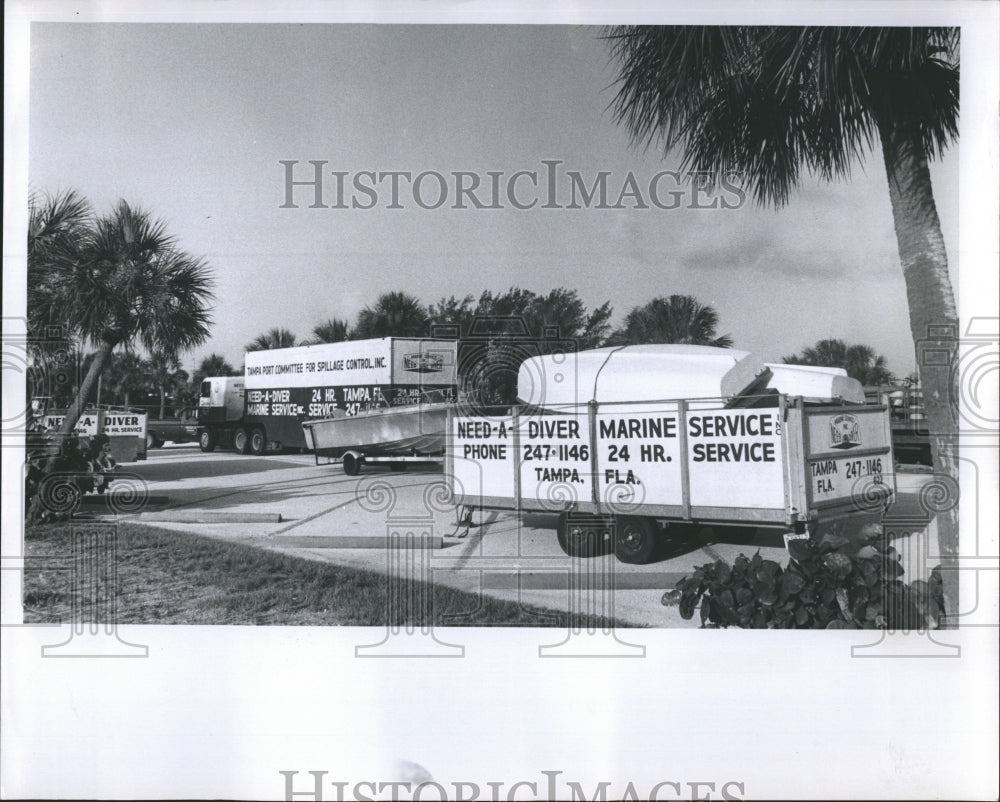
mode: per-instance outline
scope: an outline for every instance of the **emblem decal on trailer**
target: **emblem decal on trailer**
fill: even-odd
[[[838,415],[831,419],[830,428],[830,448],[847,449],[861,445],[860,428],[857,416],[845,413]]]
[[[403,356],[403,366],[405,371],[422,373],[433,372],[440,372],[443,370],[444,360],[442,354],[430,353],[410,353]]]

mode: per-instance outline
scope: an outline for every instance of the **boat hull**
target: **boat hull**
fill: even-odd
[[[348,417],[329,418],[306,421],[302,424],[307,444],[317,455],[338,457],[348,452],[356,451],[368,456],[435,456],[443,453],[448,412],[455,407],[450,403],[432,403],[414,406],[380,409]]]

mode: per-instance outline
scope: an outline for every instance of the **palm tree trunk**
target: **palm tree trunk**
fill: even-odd
[[[165,417],[165,400],[166,396],[165,387],[162,383],[159,386],[160,403],[159,408],[159,420],[163,420]]]
[[[76,397],[68,409],[65,418],[59,431],[59,435],[68,435],[72,433],[81,415],[87,401],[96,384],[115,345],[114,343],[103,342],[98,349]]]
[[[907,293],[911,331],[916,347],[917,364],[923,390],[926,416],[938,494],[922,494],[922,498],[937,498],[943,503],[934,503],[936,518],[946,614],[943,626],[956,627],[959,610],[958,433],[958,377],[954,367],[957,356],[958,316],[939,219],[936,211],[927,161],[919,144],[912,143],[898,133],[882,127],[881,135],[895,228]]]
[[[102,371],[110,356],[115,344],[103,342],[97,350],[76,397],[67,410],[65,418],[59,430],[57,439],[60,444],[73,432],[81,416],[87,400],[93,390]],[[44,469],[45,473],[50,473],[54,470],[59,451],[57,447],[50,452]]]

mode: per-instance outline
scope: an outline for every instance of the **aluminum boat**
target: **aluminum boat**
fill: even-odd
[[[306,421],[302,425],[307,445],[317,456],[340,457],[349,452],[356,452],[366,457],[391,456],[431,456],[443,454],[447,415],[456,405],[451,402],[434,402],[414,405],[382,408],[350,416],[343,415]]]

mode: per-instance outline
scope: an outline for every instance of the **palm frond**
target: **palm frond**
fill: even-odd
[[[273,327],[266,332],[257,336],[253,341],[245,346],[245,350],[250,351],[268,350],[295,346],[297,343],[295,334],[289,330],[281,327]]]
[[[893,138],[929,157],[938,156],[956,138],[958,113],[958,30],[946,28],[915,28],[632,26],[606,30],[612,57],[618,63],[617,91],[610,107],[636,143],[647,147],[657,141],[665,155],[675,148],[681,152],[683,169],[716,176],[737,171],[752,188],[757,204],[784,205],[804,169],[826,180],[849,177],[852,165],[871,151],[888,130],[903,134]]]

